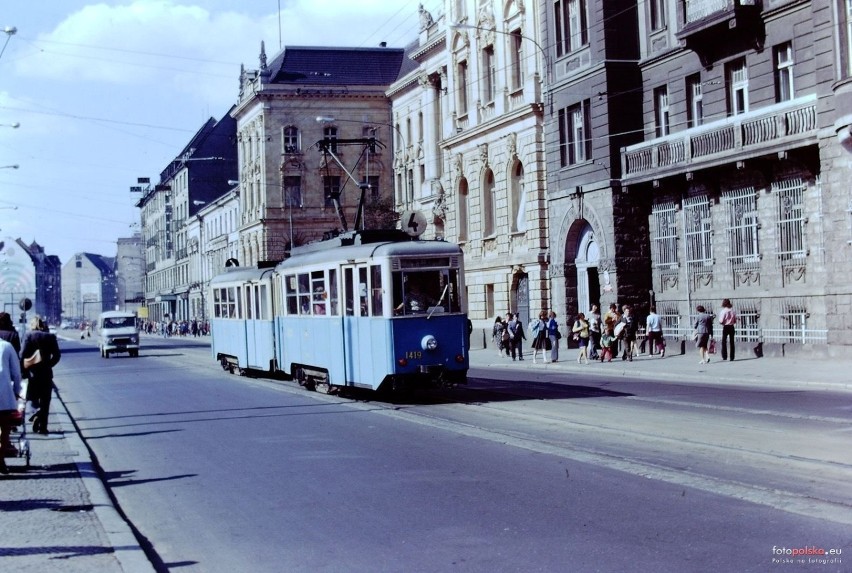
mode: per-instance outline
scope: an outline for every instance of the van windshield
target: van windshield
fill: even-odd
[[[136,323],[136,319],[133,317],[111,317],[109,318],[104,318],[103,323],[103,328],[109,329],[112,328],[120,328],[135,327]]]

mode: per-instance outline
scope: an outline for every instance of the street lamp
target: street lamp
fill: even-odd
[[[21,123],[17,122],[7,124],[5,123],[0,123],[0,126],[5,127],[9,127],[15,129],[19,128]]]
[[[0,50],[0,58],[5,51],[6,47],[11,39],[11,37],[17,33],[17,28],[13,26],[7,26],[2,30],[7,36],[6,40],[3,46]]]
[[[0,166],[0,169],[4,169],[8,168],[15,169],[19,169],[19,165],[17,164],[14,164],[10,165]]]

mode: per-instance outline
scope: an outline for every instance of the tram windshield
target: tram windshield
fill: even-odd
[[[401,271],[393,273],[393,305],[394,315],[408,315],[429,314],[451,312],[461,312],[461,304],[459,299],[458,276],[458,269],[439,269],[435,270]]]

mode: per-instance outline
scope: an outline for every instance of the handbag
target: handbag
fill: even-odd
[[[555,338],[558,340],[562,338],[562,336],[561,332],[557,330],[556,332],[555,330]]]
[[[716,352],[716,343],[714,339],[709,340],[708,348],[708,352],[711,354],[715,354]]]
[[[41,357],[40,350],[36,349],[34,353],[30,357],[23,360],[24,367],[28,369],[32,367],[37,364],[41,363],[42,359]]]

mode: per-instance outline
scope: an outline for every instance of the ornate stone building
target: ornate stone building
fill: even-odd
[[[240,200],[240,264],[247,266],[263,261],[282,260],[291,246],[318,239],[325,233],[342,230],[344,222],[351,230],[363,183],[367,201],[376,201],[392,193],[392,152],[388,147],[391,128],[389,102],[385,91],[398,76],[403,58],[403,50],[384,47],[358,48],[287,47],[269,63],[262,45],[258,70],[242,70],[238,103],[232,113],[238,125]],[[373,148],[358,142],[373,137],[380,142]],[[336,211],[334,197],[339,197],[343,217]],[[320,142],[325,142],[329,153],[322,153]]]
[[[594,301],[638,304],[642,315],[654,302],[669,333],[687,335],[698,303],[715,312],[723,298],[730,298],[740,315],[739,339],[788,352],[804,346],[840,352],[852,342],[850,323],[850,159],[848,147],[852,89],[850,85],[850,3],[835,0],[743,2],[653,0],[639,3],[586,0],[557,0],[546,9],[546,35],[554,57],[556,111],[548,122],[548,159],[554,299],[568,313],[585,310]]]
[[[530,316],[550,307],[547,247],[548,221],[546,205],[543,127],[546,74],[546,55],[538,40],[538,2],[492,2],[447,0],[442,16],[421,15],[421,29],[418,42],[409,51],[417,66],[392,86],[394,124],[406,140],[406,153],[395,162],[399,208],[414,208],[429,215],[431,234],[461,244],[465,254],[468,312],[475,326],[487,330],[496,315],[518,311],[526,324]]]

